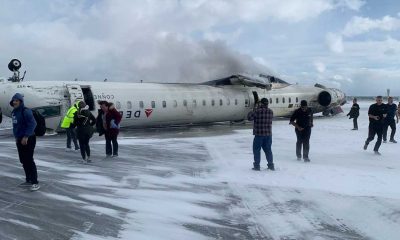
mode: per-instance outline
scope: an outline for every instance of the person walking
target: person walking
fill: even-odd
[[[98,114],[97,121],[103,124],[98,123],[97,128],[99,135],[104,132],[106,143],[106,157],[118,157],[118,143],[117,138],[119,133],[120,123],[122,119],[121,115],[115,108],[114,104],[110,102],[104,101],[98,101],[101,109]]]
[[[313,126],[313,114],[312,110],[308,106],[306,100],[302,100],[300,105],[301,107],[296,110],[293,114],[290,119],[290,124],[295,127],[295,132],[297,137],[296,148],[296,152],[297,160],[301,160],[302,155],[301,150],[303,147],[303,158],[304,162],[310,162],[309,153],[310,146],[309,142],[311,134],[311,129]]]
[[[252,171],[253,170],[259,171],[260,169],[261,147],[265,154],[268,164],[267,163],[268,169],[274,171],[273,155],[271,147],[272,145],[272,124],[273,112],[268,106],[269,103],[267,98],[262,98],[259,106],[254,108],[253,111],[248,113],[248,120],[253,122],[253,133],[254,137],[253,142],[253,151],[254,159]]]
[[[358,126],[357,119],[359,116],[359,112],[360,108],[358,104],[357,105],[357,100],[355,97],[353,100],[353,104],[349,112],[346,116],[349,116],[349,119],[353,119],[353,129],[351,130],[358,130]]]
[[[388,97],[388,102],[386,105],[387,111],[387,115],[384,121],[383,136],[383,142],[386,143],[387,141],[387,136],[388,128],[390,125],[391,131],[390,139],[389,141],[393,143],[397,143],[397,142],[394,138],[394,136],[396,132],[396,125],[395,116],[397,119],[397,123],[398,121],[397,106],[393,102],[393,97]]]
[[[384,122],[387,115],[387,109],[385,104],[383,104],[382,100],[382,96],[377,96],[376,99],[376,103],[371,105],[370,106],[368,111],[369,121],[369,126],[368,137],[365,142],[363,149],[367,150],[369,144],[374,138],[376,134],[377,136],[377,141],[375,144],[374,149],[374,153],[378,155],[381,155],[379,151],[380,146],[382,141],[383,130],[384,126]]]
[[[23,97],[20,93],[16,93],[12,98],[10,104],[13,108],[12,114],[13,132],[16,142],[19,158],[24,170],[25,174],[25,182],[21,183],[20,186],[25,186],[30,187],[30,191],[35,191],[41,189],[38,181],[37,168],[33,157],[36,144],[36,137],[34,133],[35,128],[37,124],[34,117],[31,109],[25,107]]]
[[[75,149],[75,151],[79,150],[79,146],[77,140],[75,130],[74,117],[76,113],[78,110],[78,105],[80,101],[77,101],[73,106],[69,108],[62,122],[61,127],[62,128],[66,130],[67,138],[66,147],[66,151],[72,151],[71,146],[71,140],[73,141]]]
[[[79,142],[80,150],[83,161],[87,162],[91,162],[90,157],[90,147],[89,142],[91,137],[93,136],[94,130],[93,126],[96,124],[96,119],[88,109],[86,106],[85,102],[81,101],[78,105],[78,110],[76,114],[75,113],[74,121],[76,124],[77,130],[77,137]]]

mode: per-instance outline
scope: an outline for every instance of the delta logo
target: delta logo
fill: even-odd
[[[148,119],[149,116],[150,118],[151,113],[152,115],[153,109],[145,109],[145,113]]]

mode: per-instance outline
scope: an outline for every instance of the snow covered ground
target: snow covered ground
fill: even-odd
[[[305,239],[389,239],[397,240],[400,235],[400,161],[397,155],[398,145],[390,143],[382,144],[379,156],[373,155],[373,141],[366,152],[362,147],[367,136],[368,120],[366,111],[372,102],[360,102],[361,114],[358,131],[351,131],[352,123],[345,115],[351,104],[344,105],[345,114],[326,118],[316,116],[311,138],[310,163],[298,162],[295,155],[295,134],[287,119],[273,121],[273,148],[274,160],[277,171],[252,172],[252,124],[235,126],[219,125],[204,127],[127,131],[122,134],[120,140],[120,157],[116,159],[103,159],[104,140],[96,136],[92,141],[93,163],[86,165],[80,164],[78,153],[64,153],[64,136],[53,136],[40,138],[36,151],[36,156],[42,190],[32,193],[16,186],[22,179],[22,170],[18,163],[13,140],[8,136],[1,136],[0,169],[0,239]],[[262,168],[266,169],[266,162],[262,154]]]

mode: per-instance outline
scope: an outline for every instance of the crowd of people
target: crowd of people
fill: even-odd
[[[118,143],[117,139],[122,117],[111,102],[103,101],[98,102],[100,108],[96,119],[84,101],[79,100],[68,110],[61,124],[61,128],[65,129],[67,137],[66,151],[72,151],[72,141],[76,152],[80,150],[82,160],[87,163],[91,161],[90,141],[95,131],[105,138],[105,151],[106,157],[118,157]],[[13,132],[16,142],[19,158],[25,173],[25,181],[19,186],[27,186],[33,191],[40,189],[35,161],[33,157],[36,144],[36,136],[40,136],[37,131],[41,122],[36,117],[32,110],[24,106],[24,97],[17,92],[11,99],[10,104],[13,108],[12,114]],[[252,111],[248,113],[248,120],[253,122],[253,150],[254,160],[252,170],[260,171],[261,149],[265,152],[268,170],[275,170],[272,149],[272,126],[273,112],[269,107],[268,99],[262,98]],[[380,155],[379,148],[382,142],[386,143],[388,129],[391,127],[390,142],[397,143],[394,138],[396,131],[396,125],[399,121],[400,115],[400,107],[393,103],[393,97],[388,97],[388,103],[384,105],[382,96],[376,96],[376,103],[371,105],[368,110],[369,124],[368,137],[365,142],[364,149],[368,148],[369,143],[377,136],[377,140],[374,147],[375,154]],[[294,111],[288,123],[294,127],[297,140],[295,151],[297,159],[306,162],[310,162],[309,154],[311,130],[313,126],[313,113],[306,100],[302,100],[298,109]],[[347,116],[353,120],[353,130],[358,130],[357,119],[359,115],[360,107],[357,103],[357,99],[353,99],[353,104]]]
[[[116,110],[113,103],[105,101],[98,101],[100,107],[97,118],[95,118],[84,101],[80,100],[75,103],[67,112],[61,124],[61,128],[65,129],[67,137],[66,151],[73,151],[71,144],[73,141],[75,150],[76,151],[80,150],[82,160],[87,163],[91,161],[90,141],[95,131],[99,132],[99,136],[105,135],[106,144],[105,149],[106,157],[118,157],[118,143],[117,139],[119,132],[120,124],[122,117],[120,113]],[[10,104],[13,108],[12,114],[13,132],[15,138],[18,151],[19,159],[23,167],[25,174],[25,181],[19,185],[22,187],[30,187],[31,192],[40,189],[36,165],[33,157],[36,144],[37,129],[40,124],[39,120],[34,118],[34,113],[31,109],[24,107],[24,99],[21,94],[17,93],[11,99]]]
[[[368,136],[363,147],[366,151],[370,142],[374,140],[376,134],[377,140],[374,147],[374,153],[380,156],[379,148],[383,139],[385,144],[387,141],[388,128],[391,127],[390,142],[397,143],[394,138],[396,131],[396,125],[399,121],[400,115],[400,107],[393,103],[393,97],[388,97],[388,103],[384,105],[382,96],[376,96],[376,103],[371,105],[368,110],[369,126]],[[254,137],[253,144],[253,150],[254,160],[252,169],[256,171],[260,171],[261,148],[264,152],[268,163],[267,164],[269,170],[275,170],[273,161],[272,144],[272,125],[273,111],[268,106],[268,99],[262,98],[260,102],[256,104],[254,109],[248,113],[248,120],[253,122],[253,133]],[[309,154],[311,130],[313,126],[313,112],[308,106],[307,101],[302,100],[299,107],[292,115],[289,123],[295,127],[296,139],[296,151],[297,160],[304,160],[304,162],[310,162]],[[357,99],[354,97],[352,106],[347,116],[353,120],[353,130],[358,130],[358,125],[357,120],[359,116],[360,107],[357,103]]]

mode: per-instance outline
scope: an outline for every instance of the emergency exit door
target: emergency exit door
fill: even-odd
[[[69,95],[70,102],[71,106],[78,100],[84,100],[84,96],[80,85],[67,85],[67,88]]]

